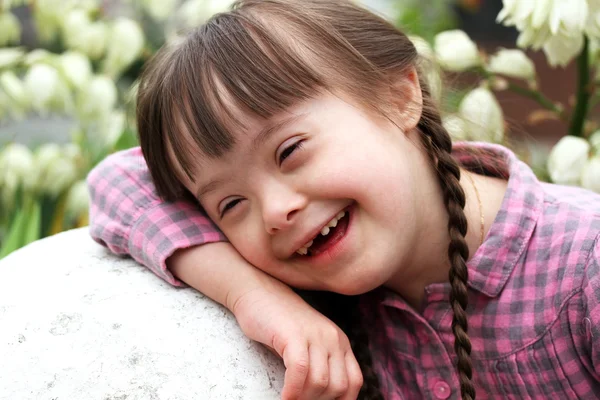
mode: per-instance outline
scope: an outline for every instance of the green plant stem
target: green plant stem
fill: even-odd
[[[561,107],[545,96],[539,91],[518,85],[512,82],[508,82],[508,89],[522,96],[532,99],[545,109],[556,113],[558,117],[564,120],[566,119],[564,111]],[[491,73],[484,68],[480,68],[475,71],[483,74],[487,79],[494,79],[495,74]]]
[[[535,101],[544,108],[548,110],[556,113],[560,118],[565,119],[563,109],[542,94],[541,92],[520,86],[510,82],[508,84],[508,89],[516,93],[529,98]]]
[[[584,126],[590,103],[590,98],[591,94],[589,86],[590,81],[589,66],[589,40],[586,35],[584,42],[584,47],[577,59],[578,71],[577,100],[574,112],[573,113],[569,130],[569,134],[578,137],[583,137],[584,131]]]

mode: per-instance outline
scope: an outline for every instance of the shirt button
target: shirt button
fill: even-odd
[[[442,400],[447,399],[450,397],[451,393],[451,389],[449,385],[445,382],[443,381],[439,381],[437,382],[436,382],[433,388],[434,396],[438,399]]]

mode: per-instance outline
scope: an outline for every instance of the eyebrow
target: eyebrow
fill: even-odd
[[[202,197],[207,195],[209,193],[214,191],[226,181],[223,179],[217,179],[210,181],[208,184],[201,187],[196,194],[196,198],[200,201]]]
[[[260,131],[254,139],[252,143],[252,150],[255,151],[271,137],[274,133],[283,129],[287,126],[292,124],[296,122],[300,119],[306,116],[307,113],[302,113],[300,114],[292,115],[277,122],[269,124]]]
[[[271,137],[275,133],[296,122],[300,119],[306,116],[305,112],[300,114],[292,115],[277,122],[269,124],[261,130],[253,140],[251,146],[252,150],[255,151]],[[215,179],[200,188],[196,194],[196,198],[199,200],[204,196],[205,196],[209,193],[214,191],[226,181],[223,179]]]

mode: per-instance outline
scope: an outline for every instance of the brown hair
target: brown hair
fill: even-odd
[[[192,181],[191,165],[198,148],[209,157],[218,157],[234,146],[233,128],[242,126],[234,111],[267,119],[324,90],[341,92],[352,97],[367,109],[384,115],[385,91],[377,89],[390,84],[390,79],[417,65],[417,53],[409,39],[391,24],[347,0],[240,0],[234,4],[232,11],[216,15],[176,44],[165,46],[145,69],[139,89],[137,115],[141,147],[159,195],[168,201],[190,196],[178,179],[180,170]],[[464,211],[465,195],[459,183],[461,169],[451,155],[452,145],[425,82],[421,81],[423,96],[423,114],[418,126],[424,147],[436,168],[448,215],[451,304],[454,316],[452,324],[463,400],[475,398],[470,354],[471,346],[467,331],[467,269],[468,249],[465,239],[467,223]],[[360,399],[382,399],[377,378],[373,370],[365,326],[354,320],[356,312],[348,311],[357,299],[343,296],[346,305],[335,307],[333,318],[348,335],[363,373],[364,383]],[[169,146],[177,160],[169,156]]]

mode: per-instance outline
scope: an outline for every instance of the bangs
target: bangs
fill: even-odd
[[[320,91],[327,88],[324,80],[317,70],[315,59],[310,62],[307,53],[283,38],[289,35],[278,32],[273,23],[267,27],[251,15],[241,15],[235,12],[218,15],[201,28],[190,35],[176,52],[174,63],[163,89],[166,98],[170,98],[162,123],[162,129],[182,171],[193,183],[192,168],[194,159],[198,157],[198,150],[210,157],[219,157],[235,144],[235,132],[245,129],[243,121],[248,118],[268,119],[298,103],[313,97]]]
[[[417,54],[407,37],[389,23],[346,0],[238,0],[232,11],[216,15],[204,25],[194,30],[178,43],[161,49],[143,73],[138,94],[137,115],[140,144],[158,193],[164,199],[175,200],[188,195],[181,181],[195,182],[193,168],[199,156],[220,157],[234,146],[237,135],[246,131],[245,121],[268,120],[298,104],[325,92],[346,95],[370,111],[381,112],[390,102],[388,94],[391,80],[411,65]]]

